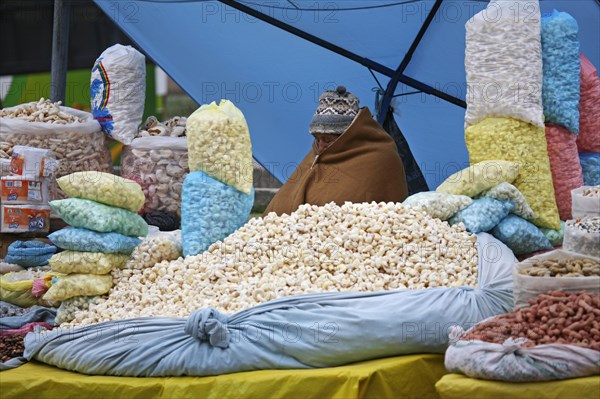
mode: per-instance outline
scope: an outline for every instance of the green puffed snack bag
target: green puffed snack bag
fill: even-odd
[[[51,201],[49,205],[65,222],[74,227],[78,227],[100,232],[114,232],[129,236],[142,237],[148,235],[148,226],[144,219],[139,215],[131,211],[120,208],[113,207],[86,199],[70,198],[68,199]]]

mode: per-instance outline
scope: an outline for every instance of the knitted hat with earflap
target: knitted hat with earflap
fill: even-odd
[[[332,134],[341,135],[350,125],[359,111],[359,99],[349,92],[347,92],[345,86],[338,86],[335,91],[325,91],[319,98],[319,105],[311,122],[309,128],[310,134]]]

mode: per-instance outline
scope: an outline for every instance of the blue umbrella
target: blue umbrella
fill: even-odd
[[[199,104],[229,98],[244,112],[249,124],[255,158],[281,181],[286,180],[309,149],[312,140],[308,128],[319,93],[343,84],[375,113],[376,91],[379,98],[378,119],[382,122],[390,105],[430,187],[437,187],[447,176],[468,165],[468,156],[464,142],[464,102],[466,91],[464,60],[465,26],[469,18],[486,7],[487,1],[372,1],[311,1],[255,0],[248,1],[150,0],[115,1],[95,0],[99,7],[121,27],[125,33]],[[556,9],[570,13],[579,22],[581,50],[596,66],[600,65],[600,24],[600,7],[598,1],[590,0],[540,1],[542,14]]]

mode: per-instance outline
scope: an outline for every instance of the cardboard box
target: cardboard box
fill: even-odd
[[[19,203],[42,204],[47,204],[50,199],[48,186],[49,184],[49,179],[37,179],[20,176],[6,176],[1,178],[0,179],[0,199],[3,204],[10,203],[15,204]]]
[[[2,204],[0,207],[1,218],[0,231],[4,233],[35,232],[48,232],[50,227],[50,218],[51,208],[46,205],[16,204]]]

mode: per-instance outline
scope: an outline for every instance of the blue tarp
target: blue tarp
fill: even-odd
[[[373,111],[375,81],[367,68],[216,1],[156,0],[134,0],[130,1],[94,0],[98,5],[163,69],[199,104],[223,98],[231,99],[244,113],[249,123],[254,157],[279,179],[285,182],[310,148],[311,139],[308,128],[319,93],[342,83]],[[318,1],[253,0],[239,2],[392,69],[397,69],[435,1],[401,1],[361,0],[336,2]],[[429,95],[415,94],[396,98],[394,104],[397,120],[431,188],[437,187],[445,178],[468,164],[468,156],[464,142],[464,109]],[[464,100],[466,92],[464,60],[465,24],[471,16],[486,7],[487,1],[444,0],[406,69],[406,75]],[[581,50],[595,66],[600,66],[600,7],[595,0],[540,1],[542,14],[556,9],[570,14],[578,21]],[[399,85],[396,94],[414,91],[411,87]],[[385,88],[389,78],[375,74]],[[373,7],[380,5],[390,7],[350,10],[344,8]]]

